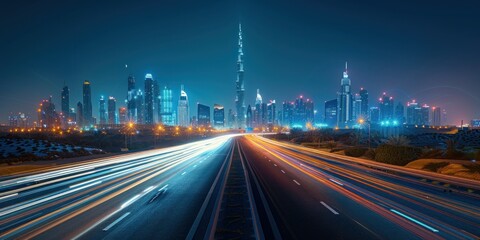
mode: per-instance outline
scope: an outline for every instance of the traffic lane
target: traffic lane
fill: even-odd
[[[262,152],[245,143],[245,153],[255,172],[272,203],[277,214],[291,238],[302,239],[308,239],[321,237],[328,239],[381,239],[387,236],[395,236],[401,239],[417,239],[419,238],[371,211],[367,208],[329,188],[295,169],[280,161],[276,161],[271,156],[267,159]]]
[[[202,162],[197,162],[197,167],[192,166],[168,181],[168,189],[163,196],[157,198],[151,203],[135,206],[135,212],[139,213],[130,218],[105,236],[106,239],[118,239],[122,238],[131,239],[185,239],[188,234],[207,195],[211,187],[220,168],[228,155],[229,153],[225,152]]]
[[[198,202],[202,203],[205,192],[205,185],[209,187],[211,178],[209,173],[217,171],[228,148],[224,147],[219,153],[206,159],[198,158],[185,169],[177,169],[169,176],[162,174],[136,187],[134,191],[129,191],[125,194],[116,197],[85,212],[38,236],[39,239],[47,239],[72,238],[77,236],[83,231],[96,224],[106,216],[152,185],[158,185],[157,188],[99,224],[81,236],[80,239],[117,238],[127,236],[135,237],[139,234],[146,236],[152,235],[161,236],[187,234],[189,228],[188,217],[198,212]],[[126,213],[130,214],[106,231],[102,231]],[[155,196],[159,189],[167,185],[167,191],[156,197],[153,202],[149,203]],[[193,182],[183,185],[182,182],[189,179]],[[196,172],[201,174],[200,178],[192,173]],[[198,184],[198,188],[192,188],[193,184]],[[192,170],[189,175],[188,169]]]
[[[350,191],[380,205],[388,205],[392,209],[400,209],[405,212],[412,213],[429,222],[435,222],[436,225],[449,226],[442,232],[448,232],[454,236],[465,236],[479,235],[478,224],[479,224],[478,213],[475,206],[469,206],[462,203],[455,202],[449,202],[444,198],[436,198],[420,191],[406,188],[396,184],[394,180],[387,182],[377,179],[373,179],[361,174],[344,169],[343,172],[336,168],[335,170],[331,165],[327,168],[321,164],[313,163],[300,159],[298,153],[293,153],[295,159],[285,155],[285,152],[281,153],[276,152],[283,158],[287,159],[291,162],[295,163],[298,167],[306,169],[315,169],[323,178],[337,181]],[[303,165],[296,160],[301,160],[305,163]],[[276,146],[275,149],[268,149],[272,151],[276,151]]]

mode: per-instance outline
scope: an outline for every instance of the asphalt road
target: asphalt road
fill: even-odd
[[[480,235],[480,199],[478,195],[469,193],[462,187],[476,187],[475,182],[414,171],[326,153],[251,135],[240,137],[229,135],[168,148],[135,153],[72,164],[34,174],[0,179],[0,239],[206,239],[222,236],[218,230],[235,229],[229,219],[234,218],[253,222],[246,224],[257,230],[239,236],[269,239],[478,239]],[[229,200],[237,193],[243,194],[239,200]],[[237,218],[235,211],[242,211],[244,218]]]
[[[477,239],[480,235],[480,212],[478,196],[454,192],[445,192],[438,186],[426,183],[414,177],[388,173],[344,160],[331,158],[307,151],[303,148],[273,141],[259,137],[249,136],[240,142],[246,158],[267,194],[283,238],[288,239],[453,239]]]
[[[73,239],[184,239],[190,231],[205,198],[215,179],[232,148],[232,139],[228,137],[219,137],[176,147],[127,155],[108,160],[93,161],[35,175],[9,179],[0,183],[2,191],[0,199],[0,238]]]

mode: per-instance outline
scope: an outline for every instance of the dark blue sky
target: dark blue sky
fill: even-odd
[[[345,60],[349,62],[349,71],[355,91],[362,87],[368,88],[372,102],[385,90],[403,103],[412,98],[447,109],[449,123],[480,117],[479,77],[480,29],[479,3],[475,1],[455,1],[447,4],[439,1],[230,1],[112,1],[108,3],[93,1],[19,1],[3,4],[0,11],[0,64],[1,68],[0,122],[7,122],[8,112],[34,113],[38,101],[52,95],[59,109],[61,87],[65,81],[70,88],[72,106],[81,99],[81,87],[84,79],[92,81],[94,115],[98,115],[98,99],[100,95],[117,97],[117,103],[123,103],[126,93],[128,73],[133,73],[142,89],[145,72],[152,73],[162,87],[167,85],[174,90],[175,102],[181,85],[185,85],[192,107],[197,101],[211,105],[217,103],[233,109],[235,92],[235,69],[238,23],[241,19],[244,32],[245,72],[247,104],[254,102],[256,89],[260,88],[264,99],[291,100],[300,94],[314,99],[318,110],[323,111],[323,101],[334,98],[338,90]]]

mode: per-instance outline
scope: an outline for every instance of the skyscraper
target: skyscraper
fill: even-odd
[[[368,92],[366,89],[362,88],[361,88],[359,92],[360,97],[361,101],[361,117],[365,118],[364,119],[368,118],[369,114],[369,101]]]
[[[243,54],[242,33],[241,24],[239,24],[238,46],[237,67],[236,91],[236,98],[235,100],[237,115],[236,119],[238,128],[245,128],[246,122],[245,123],[246,117],[245,108],[246,110],[244,95],[245,90],[244,85],[244,77],[243,58]]]
[[[66,119],[69,117],[69,88],[66,86],[64,86],[61,93],[61,109],[63,117]]]
[[[267,105],[267,123],[271,125],[275,125],[277,124],[276,113],[276,101],[271,99]]]
[[[314,115],[315,113],[313,100],[307,98],[307,100],[305,102],[305,122],[310,124],[313,125],[314,125]]]
[[[413,102],[408,102],[407,105],[407,113],[406,122],[407,124],[416,125],[422,125],[423,123],[421,113],[421,108],[418,103],[414,100],[411,101]]]
[[[254,117],[253,121],[254,123],[254,127],[258,127],[264,124],[262,116],[264,115],[263,113],[264,111],[263,106],[262,97],[260,93],[259,89],[257,89],[257,93],[255,103],[255,107],[253,113]]]
[[[338,106],[337,99],[332,99],[334,100],[325,101],[325,124],[329,125],[327,126],[330,127],[336,127],[337,121],[337,108]]]
[[[396,105],[395,110],[395,120],[399,122],[398,123],[402,124],[405,123],[405,109],[404,105],[400,102]]]
[[[181,126],[188,126],[190,125],[189,120],[190,119],[189,114],[189,107],[188,96],[184,90],[184,86],[182,84],[181,86],[180,97],[178,103],[178,125]]]
[[[100,125],[103,125],[107,123],[106,108],[106,104],[105,100],[103,96],[102,95],[99,101],[99,115]]]
[[[389,96],[384,92],[382,96],[379,99],[380,120],[381,121],[389,121],[394,119],[394,102],[393,97]]]
[[[76,122],[78,127],[82,128],[84,123],[83,106],[83,104],[79,101],[77,104],[77,105]]]
[[[116,100],[114,97],[110,96],[108,100],[108,124],[117,124],[116,107]]]
[[[83,84],[83,125],[86,126],[93,124],[92,105],[91,90],[91,86],[89,80],[85,80]]]
[[[337,126],[342,127],[348,126],[352,120],[352,102],[351,85],[351,81],[348,76],[348,66],[345,62],[345,70],[343,73],[343,77],[341,80],[341,88],[337,95],[337,101],[338,105],[337,110]]]
[[[126,124],[127,122],[127,108],[125,107],[120,107],[118,111],[118,123],[121,124]]]
[[[293,120],[293,112],[294,106],[293,102],[284,101],[283,104],[282,109],[282,125],[285,127],[291,127]]]
[[[307,123],[306,116],[306,111],[305,102],[303,98],[303,96],[301,96],[295,100],[292,118],[293,119],[291,128],[302,128],[306,127],[306,121]]]
[[[58,127],[60,124],[60,119],[58,118],[58,114],[56,113],[55,106],[52,100],[52,96],[50,96],[48,100],[44,100],[40,103],[38,111],[38,123],[39,123],[41,127],[47,128],[54,127]]]
[[[136,101],[135,99],[136,95],[135,84],[135,79],[134,77],[131,73],[128,77],[127,82],[128,83],[127,90],[127,97],[126,101],[127,107],[127,117],[129,121],[136,122],[137,120],[137,116]]]
[[[433,120],[432,125],[435,126],[440,126],[442,125],[441,118],[441,108],[439,107],[432,107],[433,113]]]
[[[168,88],[167,89],[166,85],[162,91],[161,102],[161,120],[164,125],[172,126],[176,124],[175,123],[173,108],[173,101],[172,90]]]
[[[144,95],[140,88],[138,89],[135,96],[136,117],[136,123],[140,124],[144,124],[145,122],[145,110],[144,99]]]
[[[210,125],[210,107],[199,103],[197,103],[197,107],[198,125],[204,127],[209,127]]]
[[[218,104],[214,104],[213,119],[214,120],[213,124],[214,128],[224,128],[225,124],[225,115],[224,108],[223,106]]]
[[[147,124],[154,124],[154,110],[155,100],[156,102],[154,95],[154,83],[153,79],[152,74],[146,74],[145,77],[145,99],[144,97],[145,103],[144,101],[145,108],[144,123]]]
[[[253,121],[252,108],[250,104],[249,104],[247,108],[246,115],[246,127],[248,128],[252,128],[253,126]]]

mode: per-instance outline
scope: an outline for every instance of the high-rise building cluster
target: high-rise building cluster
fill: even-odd
[[[259,89],[257,89],[257,92],[254,106],[248,105],[246,112],[246,128],[251,129],[260,129],[271,128],[275,125],[278,125],[278,121],[276,109],[276,100],[271,100],[267,102],[264,102]]]
[[[377,105],[373,106],[369,106],[369,94],[367,90],[361,87],[359,93],[352,93],[351,88],[351,81],[348,74],[348,66],[346,62],[341,82],[341,86],[340,90],[337,94],[337,98],[325,102],[324,109],[324,122],[328,127],[343,128],[348,128],[357,127],[361,124],[374,124],[380,126],[399,126],[404,124],[411,125],[424,125],[441,126],[445,118],[446,112],[439,107],[431,107],[426,104],[420,105],[415,100],[408,102],[406,108],[400,101],[395,105],[394,98],[385,92],[379,97]]]

